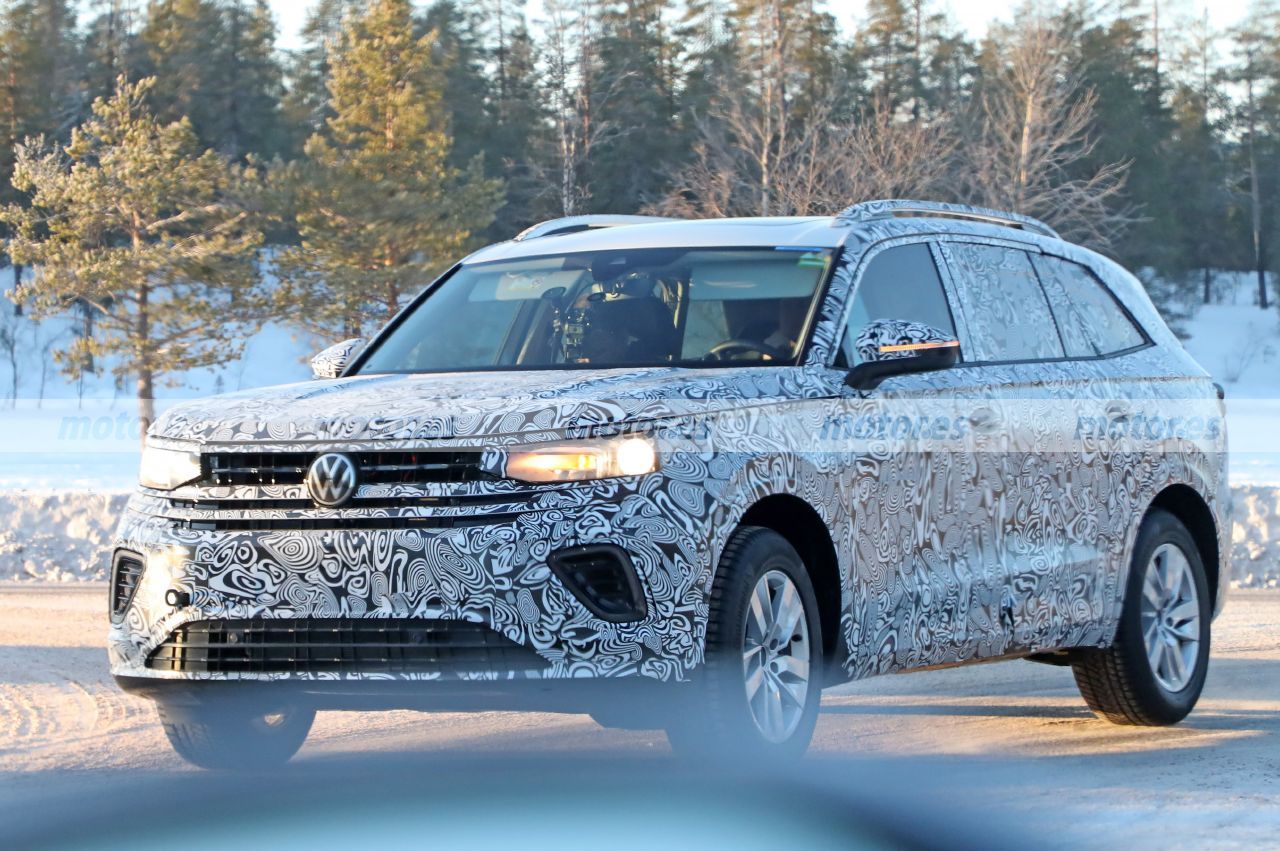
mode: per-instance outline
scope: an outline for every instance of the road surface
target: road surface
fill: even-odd
[[[908,793],[917,778],[937,806],[990,813],[994,824],[1017,826],[1048,845],[1141,848],[1175,844],[1197,847],[1276,847],[1280,842],[1280,591],[1237,591],[1216,624],[1209,680],[1197,711],[1181,726],[1163,729],[1121,728],[1093,718],[1080,700],[1069,671],[1022,661],[878,678],[827,691],[808,764],[838,768],[865,784],[871,766],[895,765]],[[119,693],[106,672],[104,588],[40,586],[0,585],[0,812],[45,802],[79,800],[140,776],[185,778],[195,773],[170,751],[149,702]],[[586,716],[503,713],[451,714],[388,713],[323,713],[295,763],[320,765],[340,753],[436,753],[442,761],[554,754],[557,759],[670,759],[662,734],[601,729]]]

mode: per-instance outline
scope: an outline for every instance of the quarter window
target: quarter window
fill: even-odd
[[[871,321],[889,319],[922,323],[954,337],[955,327],[939,274],[928,245],[917,243],[888,248],[875,255],[868,264],[858,284],[835,364],[839,367],[851,367],[860,362],[853,345],[860,333]]]
[[[1064,350],[1048,304],[1027,254],[1021,250],[999,246],[968,243],[943,243],[941,247],[948,264],[956,278],[957,295],[970,337],[967,351],[975,361],[1015,361],[1062,358]]]
[[[1061,332],[1067,355],[1073,357],[1086,357],[1106,355],[1138,347],[1145,341],[1143,335],[1123,311],[1114,297],[1088,269],[1076,263],[1052,256],[1034,257],[1034,264]]]

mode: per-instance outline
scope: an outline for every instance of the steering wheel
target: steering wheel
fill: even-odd
[[[744,338],[731,338],[716,344],[710,349],[705,357],[706,360],[726,361],[735,359],[729,354],[735,352],[753,352],[765,356],[769,359],[780,361],[788,360],[790,356],[780,349],[760,341]]]

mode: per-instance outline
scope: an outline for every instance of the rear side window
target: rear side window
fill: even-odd
[[[851,367],[859,363],[853,343],[871,321],[889,319],[923,323],[954,337],[955,328],[940,277],[929,247],[922,243],[887,248],[871,259],[858,283],[836,362],[837,367]]]
[[[1124,312],[1114,297],[1088,269],[1076,263],[1052,256],[1037,256],[1033,260],[1061,333],[1067,356],[1088,357],[1112,354],[1137,347],[1145,342],[1144,336]]]
[[[941,243],[942,250],[956,280],[957,295],[970,337],[966,350],[973,361],[1015,361],[1062,358],[1064,350],[1048,304],[1027,254],[1019,249],[970,243]]]

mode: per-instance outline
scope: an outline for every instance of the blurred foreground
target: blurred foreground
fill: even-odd
[[[1169,729],[1119,728],[1093,718],[1077,695],[1069,670],[1018,662],[874,679],[828,691],[810,757],[795,766],[690,765],[673,760],[661,733],[604,730],[585,716],[504,713],[420,714],[410,712],[322,714],[301,754],[281,772],[259,776],[222,775],[189,769],[169,749],[149,704],[116,691],[105,670],[105,594],[101,588],[0,587],[0,846],[155,847],[323,847],[412,844],[544,847],[1054,847],[1087,843],[1092,847],[1236,846],[1273,844],[1280,819],[1280,592],[1234,592],[1215,628],[1215,651],[1202,704],[1186,723]]]

